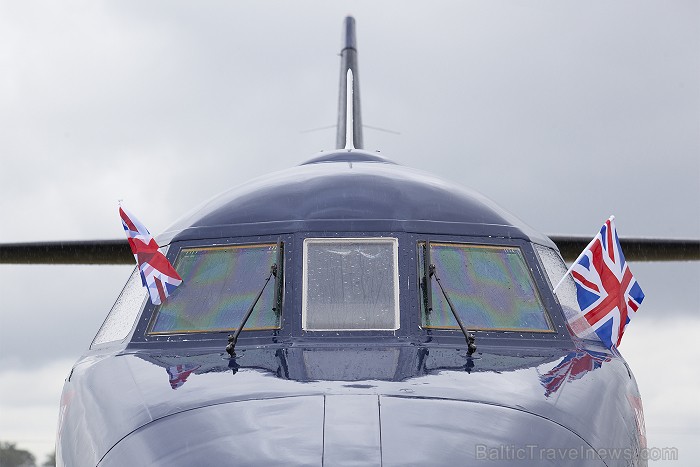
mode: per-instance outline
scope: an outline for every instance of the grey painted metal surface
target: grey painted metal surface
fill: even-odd
[[[604,465],[594,451],[612,446],[632,452],[640,450],[634,411],[627,396],[638,395],[637,387],[622,358],[602,348],[588,347],[605,357],[600,365],[571,371],[558,385],[547,385],[547,376],[570,357],[584,353],[583,347],[531,348],[491,347],[470,360],[460,347],[432,345],[356,346],[332,346],[318,344],[301,347],[273,345],[243,350],[234,362],[221,353],[169,352],[119,352],[89,357],[76,366],[63,394],[70,402],[62,413],[59,452],[66,465],[223,465],[267,465],[274,463],[297,465],[380,465],[461,465],[482,460],[486,466],[494,463],[481,457],[491,449],[533,446],[533,459],[521,459],[525,465]],[[592,457],[584,462],[547,459],[543,449],[576,449]],[[398,353],[391,365],[365,366],[367,351]],[[307,354],[323,349],[323,360],[308,361]],[[177,366],[193,369],[183,377],[173,377]],[[334,380],[320,380],[313,377],[321,373],[334,374]],[[625,461],[606,461],[608,465],[627,465]],[[347,354],[360,353],[354,364]],[[508,458],[494,464],[507,465]]]
[[[170,242],[202,238],[226,238],[250,235],[280,234],[298,231],[330,231],[337,230],[418,232],[528,239],[544,245],[555,247],[549,239],[477,192],[422,171],[395,164],[367,160],[369,156],[379,157],[364,151],[354,150],[328,153],[308,163],[258,178],[222,194],[205,203],[199,210],[179,220],[158,238],[160,246]]]

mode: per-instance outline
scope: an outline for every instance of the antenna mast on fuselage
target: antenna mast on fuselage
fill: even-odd
[[[355,28],[355,19],[349,15],[344,22],[341,56],[340,89],[339,96],[336,147],[338,149],[363,149],[362,125],[359,88],[357,50]]]

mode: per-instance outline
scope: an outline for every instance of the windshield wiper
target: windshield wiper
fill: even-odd
[[[228,344],[225,351],[230,355],[230,358],[236,358],[235,346],[238,338],[243,328],[250,317],[265,289],[272,277],[275,276],[275,293],[273,307],[273,311],[278,314],[281,312],[281,276],[279,264],[282,262],[282,242],[278,240],[277,247],[277,255],[276,262],[271,265],[270,272],[263,286],[252,303],[238,328],[234,334],[228,336]]]
[[[424,303],[426,311],[426,315],[433,311],[432,298],[432,284],[430,279],[431,277],[430,269],[431,263],[430,242],[426,241],[424,248],[424,253],[423,257],[424,261],[424,270],[423,281],[425,294]]]
[[[465,327],[461,319],[457,313],[453,304],[450,298],[444,289],[436,271],[435,265],[431,263],[430,250],[430,242],[426,240],[424,259],[424,276],[426,287],[425,287],[427,296],[426,301],[426,308],[429,314],[432,310],[432,283],[430,279],[434,276],[442,293],[445,298],[452,313],[466,339],[467,345],[467,355],[471,356],[476,351],[475,338]]]
[[[281,314],[282,304],[283,280],[284,275],[283,258],[283,252],[284,246],[280,238],[278,239],[277,246],[277,251],[276,262],[277,270],[275,276],[275,289],[273,305],[273,310],[278,316]]]

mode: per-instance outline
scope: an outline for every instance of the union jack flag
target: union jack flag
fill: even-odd
[[[172,389],[177,389],[183,385],[187,380],[191,373],[198,369],[201,366],[190,364],[180,364],[182,365],[171,366],[166,369],[169,376],[169,381]]]
[[[636,313],[644,298],[644,293],[631,272],[625,260],[612,215],[570,269],[576,286],[578,304],[585,319],[601,340],[609,348],[620,345],[621,339],[631,316]]]
[[[559,389],[564,382],[577,380],[581,378],[590,371],[600,368],[604,362],[610,362],[612,357],[602,352],[584,350],[571,352],[568,354],[553,368],[549,372],[539,376],[541,384],[545,389],[545,396],[548,397]]]
[[[141,277],[143,286],[147,288],[153,305],[160,305],[172,292],[175,288],[182,283],[182,279],[164,255],[158,250],[159,246],[142,223],[120,206],[119,212],[126,235],[133,254],[134,254]]]

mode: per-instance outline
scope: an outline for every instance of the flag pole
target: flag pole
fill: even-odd
[[[597,233],[586,247],[582,251],[576,259],[571,265],[563,276],[557,284],[553,289],[554,295],[561,284],[562,284],[565,279],[571,272],[575,266],[589,249],[596,239],[598,235]],[[608,220],[613,221],[616,217],[613,215],[611,215]]]

